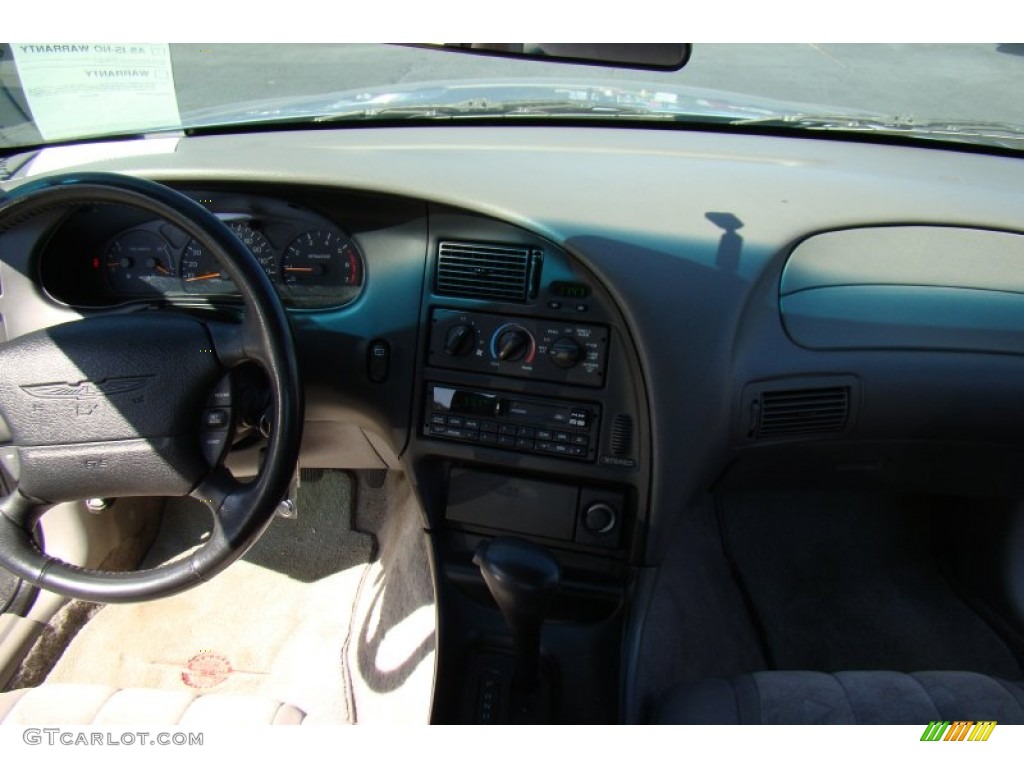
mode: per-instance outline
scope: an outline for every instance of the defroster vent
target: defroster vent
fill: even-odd
[[[508,302],[523,302],[536,296],[544,253],[540,249],[518,246],[442,241],[439,246],[435,288],[437,294],[442,295],[486,299]]]

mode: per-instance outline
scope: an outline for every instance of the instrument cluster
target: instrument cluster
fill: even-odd
[[[203,303],[216,299],[231,300],[237,297],[236,287],[216,259],[198,242],[170,223],[147,218],[136,211],[109,206],[97,206],[76,211],[65,220],[44,248],[40,261],[43,287],[53,298],[73,306],[111,306],[149,300],[165,300],[177,303]],[[310,210],[275,199],[231,194],[196,193],[191,196],[212,210],[253,254],[287,306],[298,308],[321,308],[348,304],[360,294],[365,280],[365,259],[355,239],[335,223]]]

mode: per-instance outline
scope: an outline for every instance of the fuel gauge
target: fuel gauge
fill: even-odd
[[[121,294],[137,294],[160,293],[174,290],[177,284],[176,274],[168,242],[160,235],[147,230],[135,230],[123,234],[114,239],[107,251],[105,261],[107,279],[114,292]]]

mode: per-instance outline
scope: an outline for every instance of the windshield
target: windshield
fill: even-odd
[[[382,121],[565,120],[623,121],[770,127],[798,131],[893,134],[938,141],[960,141],[1024,150],[1024,98],[1012,98],[1024,80],[1024,44],[882,45],[821,44],[695,45],[688,64],[680,71],[666,72],[519,60],[392,45],[334,44],[164,44],[0,43],[0,149],[8,150],[77,140],[250,126],[370,123]]]

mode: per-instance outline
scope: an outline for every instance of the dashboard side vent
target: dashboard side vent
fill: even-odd
[[[776,390],[764,389],[750,403],[750,422],[749,437],[760,438],[807,436],[842,432],[848,425],[851,413],[851,386],[835,386],[829,387]]]
[[[613,456],[620,457],[627,457],[631,456],[633,448],[633,424],[631,416],[627,414],[617,414],[613,420],[612,424],[610,440],[610,451]]]
[[[439,245],[435,289],[437,294],[442,295],[495,300],[509,302],[523,302],[536,296],[543,256],[541,250],[527,247],[447,241],[442,241]]]

